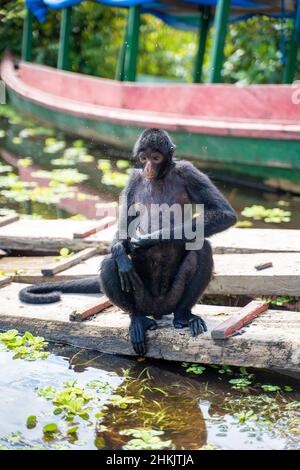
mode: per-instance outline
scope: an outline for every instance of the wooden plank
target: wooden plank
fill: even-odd
[[[33,220],[19,219],[21,220],[0,228],[0,245],[2,249],[28,250],[32,251],[36,250],[41,251],[59,251],[61,248],[66,247],[73,251],[78,251],[93,246],[97,246],[100,252],[106,253],[111,243],[113,234],[111,230],[115,230],[115,228],[111,227],[84,239],[74,239],[73,234],[88,229],[91,224],[91,220],[82,221],[58,219],[52,220]]]
[[[255,269],[259,271],[262,270],[267,269],[273,267],[273,263],[271,262],[264,262],[266,263],[262,263],[255,266]]]
[[[18,219],[19,221],[19,216],[18,214],[14,214],[12,215],[8,215],[0,217],[0,227],[2,227],[17,221]]]
[[[53,256],[25,257],[21,256],[19,257],[5,257],[0,260],[0,271],[4,272],[8,275],[15,281],[20,282],[31,283],[42,282],[43,278],[41,273],[41,269],[45,266],[53,262]]]
[[[283,295],[300,296],[300,254],[296,253],[265,253],[253,253],[251,254],[232,254],[214,255],[214,276],[206,292],[210,294],[233,295]],[[255,266],[272,260],[273,266],[265,270],[257,271]]]
[[[214,255],[214,276],[206,291],[210,295],[251,295],[255,296],[266,295],[283,295],[300,296],[300,254],[294,253],[272,253],[272,259],[273,267],[265,270],[257,271],[254,266],[267,261],[271,255],[262,253],[255,253],[251,254],[234,254]],[[8,257],[0,259],[0,270],[12,276],[15,281],[20,282],[33,283],[57,280],[67,280],[93,276],[97,275],[104,256],[99,254],[91,257],[52,276],[41,276],[41,270],[53,263],[53,257]]]
[[[99,270],[102,261],[104,257],[103,255],[96,255],[68,269],[61,273],[59,273],[56,279],[65,279],[63,280],[88,277],[92,277],[99,274]]]
[[[212,338],[217,340],[221,339],[225,339],[233,335],[243,327],[251,322],[255,318],[262,313],[268,309],[269,305],[267,302],[257,301],[252,301],[232,316],[223,322],[218,325],[212,330],[211,334]]]
[[[92,276],[98,273],[100,265],[104,256],[99,254],[98,256],[94,256],[95,260],[95,267],[93,271],[86,265],[87,260],[82,262],[78,265],[73,266],[62,271],[53,276],[44,276],[41,271],[43,270],[45,266],[51,266],[54,262],[54,256],[19,257],[7,257],[0,259],[0,272],[3,272],[12,277],[13,281],[18,282],[34,284],[44,282],[53,282],[59,280],[57,279],[64,281],[84,277]],[[91,249],[97,249],[93,247]]]
[[[100,300],[94,300],[92,303],[88,304],[82,308],[78,309],[75,309],[70,315],[69,319],[72,321],[83,321],[92,316],[103,311],[105,309],[113,305],[109,299],[105,296],[103,295]]]
[[[299,238],[300,232],[299,230],[281,229],[249,229],[235,228],[233,227],[223,232],[213,236],[210,240],[215,253],[248,253],[271,252],[300,252],[300,247]]]
[[[108,228],[116,223],[116,218],[111,216],[108,216],[104,217],[98,221],[91,223],[90,227],[83,228],[79,231],[73,233],[73,238],[78,239],[86,238],[90,236],[95,234],[100,231]]]
[[[256,271],[255,266],[266,261],[266,254],[260,253],[256,254],[248,254],[214,255],[214,276],[206,291],[207,294],[236,295],[287,295],[296,296],[300,295],[300,254],[284,253],[272,253],[273,267],[266,270]],[[81,263],[63,272],[65,278],[76,278],[94,276],[99,272],[99,267],[103,258],[99,255],[90,258],[83,263]]]
[[[97,253],[97,247],[90,247],[92,248],[87,248],[67,258],[61,260],[46,267],[41,269],[42,276],[53,276],[58,273],[64,271],[69,268],[91,257]]]
[[[300,373],[300,312],[292,312],[269,310],[252,322],[241,335],[233,336],[225,340],[215,341],[211,338],[211,330],[240,309],[232,307],[221,307],[209,305],[199,305],[192,309],[194,313],[202,316],[208,324],[208,332],[194,338],[187,329],[175,330],[172,324],[172,316],[166,317],[159,321],[159,329],[147,332],[148,357],[161,358],[168,360],[213,364],[226,364],[238,366],[278,369]],[[91,320],[83,322],[73,322],[68,319],[74,309],[79,309],[87,304],[87,298],[98,299],[96,295],[86,295],[64,294],[61,302],[47,305],[32,305],[22,304],[18,299],[18,293],[23,284],[11,284],[1,290],[0,319],[0,330],[16,328],[21,332],[27,330],[45,337],[49,340],[113,354],[135,355],[129,340],[128,328],[129,324],[129,316],[119,311],[113,313],[105,311]]]
[[[73,238],[73,233],[81,233],[89,230],[91,226],[96,226],[99,221],[95,220],[79,221],[59,219],[53,220],[21,220],[0,228],[0,245],[2,249],[33,250],[45,251],[56,250],[66,247],[74,251],[77,251],[92,246],[98,246],[102,252],[107,252],[117,228],[118,224],[116,223],[92,235],[82,239]],[[300,245],[299,240],[300,234],[300,230],[268,229],[244,229],[232,228],[214,236],[210,239],[214,252],[218,254],[223,253],[251,253],[277,252],[300,253]]]
[[[2,276],[0,276],[0,287],[2,287],[10,283],[11,281],[11,277],[6,275]]]

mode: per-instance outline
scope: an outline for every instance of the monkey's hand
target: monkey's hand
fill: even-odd
[[[137,287],[142,285],[142,282],[139,276],[135,270],[132,262],[129,258],[126,253],[121,253],[116,259],[121,286],[121,290],[129,293],[136,289]]]
[[[144,356],[146,353],[146,341],[145,334],[146,330],[154,330],[157,328],[157,324],[154,320],[144,316],[132,315],[129,330],[131,341],[135,352],[140,356]]]
[[[156,234],[159,234],[159,232],[153,232],[155,233],[146,234],[141,236],[137,238],[131,238],[130,243],[131,246],[133,250],[141,248],[149,248],[158,244],[162,242],[157,238]]]

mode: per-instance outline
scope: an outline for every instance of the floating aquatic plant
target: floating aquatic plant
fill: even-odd
[[[13,168],[13,167],[9,165],[5,165],[0,162],[0,173],[3,173],[12,172]]]
[[[256,300],[261,301],[263,301],[275,306],[283,306],[288,303],[294,303],[298,301],[299,299],[298,297],[292,296],[274,296],[270,297],[264,296],[262,297],[257,297]]]
[[[245,207],[241,213],[245,217],[252,218],[255,220],[262,220],[267,223],[275,223],[290,222],[291,218],[291,212],[278,208],[268,209],[261,205],[254,205],[250,207]]]
[[[36,427],[37,423],[37,417],[34,415],[32,415],[27,418],[26,425],[28,429],[32,429]]]
[[[113,388],[106,382],[98,380],[91,381],[84,386],[83,388],[78,386],[76,380],[69,382],[68,380],[62,384],[62,388],[58,389],[53,386],[47,386],[37,389],[37,394],[47,400],[51,400],[54,406],[53,413],[55,415],[59,415],[70,424],[78,417],[84,420],[90,419],[92,410],[94,410],[93,417],[98,420],[103,418],[105,407],[101,404],[101,411],[99,411],[99,403],[105,396],[109,395],[113,392]]]
[[[110,404],[112,405],[123,409],[128,407],[128,405],[132,404],[139,403],[140,400],[133,397],[134,396],[129,396],[113,395],[109,401]]]
[[[48,171],[46,170],[38,170],[32,173],[32,176],[39,178],[43,178],[53,180],[54,182],[58,182],[63,183],[67,185],[71,185],[80,183],[88,179],[88,176],[80,172],[76,169],[64,169]]]
[[[182,365],[186,370],[186,372],[190,372],[196,375],[202,375],[203,373],[206,369],[206,367],[200,365],[195,363],[194,364],[186,363],[188,362],[183,362]]]
[[[238,378],[229,380],[229,383],[232,384],[234,389],[241,390],[241,389],[248,388],[251,384],[252,382],[246,378],[242,377],[240,378]]]
[[[32,159],[27,157],[28,158],[22,158],[18,159],[18,166],[25,168],[31,167],[30,166],[32,163]]]
[[[281,390],[281,387],[276,385],[264,384],[265,385],[261,385],[261,387],[264,391],[269,392],[277,392]]]
[[[44,152],[47,153],[53,154],[58,152],[64,149],[66,145],[65,141],[60,141],[53,137],[48,137],[45,141],[45,143]]]
[[[133,439],[129,440],[124,446],[123,444],[123,449],[128,450],[154,450],[171,449],[175,449],[175,447],[171,440],[164,441],[160,438],[165,432],[151,429],[136,428],[138,429],[131,429],[120,431],[120,435],[129,436],[133,436]]]
[[[130,167],[130,164],[128,160],[118,160],[116,163],[117,168],[122,170],[126,169]]]
[[[25,332],[24,336],[20,336],[18,330],[12,329],[4,333],[0,333],[0,342],[5,346],[6,350],[10,350],[14,352],[13,359],[23,359],[28,361],[32,361],[40,359],[44,359],[48,357],[49,353],[44,350],[48,344],[43,337],[35,337],[29,332]]]
[[[242,221],[238,221],[235,225],[235,227],[240,228],[249,228],[253,226],[253,222],[246,220]]]
[[[105,185],[114,186],[120,188],[121,188],[125,187],[128,181],[129,175],[126,173],[122,173],[115,171],[108,171],[103,174],[103,175],[101,179],[101,183]]]

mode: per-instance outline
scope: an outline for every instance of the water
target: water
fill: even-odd
[[[43,361],[27,362],[21,359],[13,360],[11,352],[0,350],[0,448],[119,449],[134,446],[164,448],[189,449],[209,448],[226,449],[299,449],[300,384],[285,377],[264,371],[247,371],[236,369],[217,369],[207,366],[201,375],[197,375],[178,364],[146,360],[142,361],[56,346],[51,348],[51,355]],[[97,217],[97,203],[117,201],[131,165],[112,149],[93,143],[67,137],[62,133],[34,124],[6,108],[0,107],[0,146],[4,150],[0,162],[0,209],[4,212],[15,210],[29,217],[55,218],[60,217]],[[244,207],[259,204],[269,208],[276,207],[283,199],[282,208],[291,211],[291,222],[281,224],[279,228],[300,228],[300,198],[285,194],[277,194],[216,182],[240,215]],[[38,395],[38,389],[49,386],[55,387],[55,393],[71,388],[62,383],[75,381],[74,387],[93,396],[86,406],[90,407],[88,419],[76,418],[70,423],[59,414],[52,414],[58,405]],[[251,384],[237,391],[229,381],[236,378],[247,379]],[[43,432],[43,427],[54,422],[59,429],[52,434]],[[29,430],[26,423],[29,416],[37,416],[37,426]],[[88,384],[96,380],[104,384],[100,391],[87,388]],[[252,221],[255,227],[279,227],[262,221]],[[141,437],[140,427],[146,429],[148,434]],[[77,173],[65,172],[69,169],[77,169]],[[264,384],[272,387],[268,391],[263,389]],[[61,183],[68,178],[70,184]],[[129,434],[135,433],[137,441]]]
[[[235,391],[228,380],[240,375],[240,371],[233,368],[229,374],[208,366],[200,377],[187,372],[180,364],[146,360],[142,361],[69,348],[55,347],[48,359],[32,362],[17,359],[13,361],[11,352],[0,351],[1,374],[0,381],[0,447],[22,448],[123,449],[133,437],[124,435],[123,431],[145,429],[149,432],[164,431],[159,437],[164,449],[164,442],[171,441],[172,448],[185,449],[215,448],[220,449],[297,449],[300,443],[300,386],[289,379],[256,370],[250,388]],[[96,380],[106,384],[108,389],[99,393],[97,402],[90,402],[89,419],[85,420],[79,417],[68,423],[62,416],[52,414],[55,407],[51,401],[39,396],[37,390],[47,386],[53,386],[58,390],[63,389],[63,383],[75,381],[78,388],[90,392],[85,386]],[[291,385],[293,392],[263,392],[261,384]],[[56,422],[59,431],[52,436],[43,433],[43,426]],[[29,416],[36,416],[37,426],[28,430],[26,423]],[[108,402],[116,395],[124,400],[113,405]],[[76,435],[68,435],[66,431],[76,427]],[[95,420],[94,415],[100,412],[104,415]],[[134,396],[136,403],[130,403]]]

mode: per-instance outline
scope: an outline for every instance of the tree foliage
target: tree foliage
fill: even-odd
[[[284,64],[283,50],[288,49],[287,42],[291,32],[291,21],[259,17],[235,23],[229,26],[225,50],[225,60],[223,70],[223,81],[230,83],[282,83]],[[108,78],[114,78],[119,51],[123,42],[127,13],[125,9],[110,7],[92,2],[84,2],[72,9],[72,33],[70,39],[70,61],[72,71]],[[141,24],[140,47],[138,66],[138,75],[143,76],[147,75],[188,82],[192,82],[193,70],[198,38],[196,33],[175,30],[150,15],[143,15]],[[33,61],[56,67],[59,38],[60,12],[51,10],[45,23],[40,24],[34,19],[33,34]],[[0,8],[0,56],[7,47],[18,55],[21,51],[22,31],[25,9],[23,0],[2,0]],[[204,63],[204,82],[208,76],[213,30],[211,27]]]

